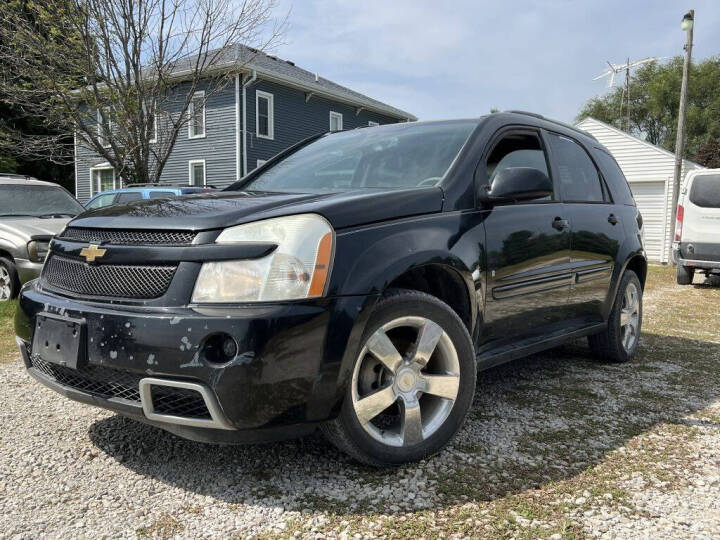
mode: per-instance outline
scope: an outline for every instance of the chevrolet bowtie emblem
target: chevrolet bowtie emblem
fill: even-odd
[[[81,256],[85,257],[87,262],[93,262],[97,259],[102,258],[105,254],[107,250],[99,247],[99,246],[94,244],[90,244],[87,248],[83,248],[80,252]]]

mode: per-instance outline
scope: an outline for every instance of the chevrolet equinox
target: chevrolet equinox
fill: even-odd
[[[318,135],[291,147],[225,190],[167,200],[148,200],[89,211],[76,218],[53,240],[40,278],[22,288],[15,321],[17,342],[30,375],[73,400],[103,407],[193,440],[220,443],[253,442],[303,435],[319,428],[333,444],[364,463],[383,467],[421,459],[440,450],[460,428],[474,399],[477,371],[586,336],[592,353],[609,362],[627,362],[637,350],[642,319],[642,297],[647,265],[641,238],[642,220],[624,176],[608,151],[589,134],[532,113],[506,112],[470,120],[405,123]]]

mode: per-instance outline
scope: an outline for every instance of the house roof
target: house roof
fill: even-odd
[[[621,130],[611,125],[592,117],[587,117],[576,124],[576,126],[582,129],[587,129],[584,127],[588,122],[592,122],[602,126],[618,134],[642,144],[647,147],[663,154],[672,157],[674,160],[675,154],[659,146]],[[699,168],[704,168],[703,166],[687,159],[683,159],[685,166],[690,165]]]
[[[216,68],[226,70],[236,69],[248,72],[255,71],[258,77],[267,80],[271,80],[299,88],[308,92],[400,119],[414,121],[418,119],[412,114],[364,95],[297,66],[293,62],[281,59],[245,45],[238,44],[227,47],[220,52],[215,63]],[[174,71],[179,74],[188,69],[194,59],[189,59],[178,64]],[[213,56],[218,50],[207,53]]]

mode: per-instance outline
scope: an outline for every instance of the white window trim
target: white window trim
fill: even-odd
[[[99,141],[103,147],[108,148],[111,146],[107,140],[106,142],[105,136],[103,132],[102,125],[103,120],[102,115],[100,108],[98,108],[96,113],[97,127],[97,134]],[[107,118],[108,124],[108,133],[112,136],[112,117],[110,113]],[[104,109],[109,109],[109,107],[104,107]]]
[[[91,197],[98,194],[102,192],[100,189],[100,182],[99,177],[97,184],[95,184],[94,175],[96,171],[107,170],[113,170],[113,185],[112,189],[117,189],[117,175],[114,168],[107,163],[103,163],[89,168],[89,176],[91,192]]]
[[[255,125],[256,123],[256,136],[263,139],[274,140],[274,95],[270,93],[258,90],[257,89],[256,94]],[[259,102],[260,98],[264,98],[268,100],[268,134],[266,135],[259,133]]]
[[[368,120],[368,126],[372,127],[379,126],[380,126],[380,123],[375,121],[370,120],[369,122]]]
[[[149,143],[157,143],[158,135],[158,115],[155,111],[155,113],[153,113],[153,135],[149,141]],[[144,106],[146,114],[147,116],[147,109],[145,105]]]
[[[188,126],[188,139],[201,139],[206,137],[207,130],[206,117],[206,110],[205,91],[196,91],[193,95],[188,107],[188,113],[189,117]],[[195,134],[194,131],[193,119],[195,111],[194,101],[196,97],[202,97],[203,99],[202,111],[203,123],[203,134]]]
[[[256,168],[258,168],[268,162],[267,161],[267,160],[258,159],[256,162]]]
[[[206,160],[190,160],[188,163],[188,170],[189,174],[188,179],[188,184],[193,186],[193,165],[199,164],[203,164],[203,186],[207,186],[207,177]]]
[[[153,122],[154,120],[153,127],[154,129],[152,138],[148,141],[151,143],[157,143],[158,137],[158,126],[157,124],[158,120],[158,116],[159,115],[155,114],[154,115]]]
[[[342,131],[343,129],[343,114],[335,111],[330,111],[329,116],[329,131],[333,131],[332,128],[332,122],[333,118],[339,119],[338,120],[338,129],[335,131]]]

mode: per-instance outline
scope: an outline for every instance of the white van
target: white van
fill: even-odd
[[[711,274],[720,274],[720,169],[706,169],[688,172],[679,197],[673,247],[673,251],[677,265],[677,283],[683,285],[691,284],[696,271],[702,272],[707,276]]]

